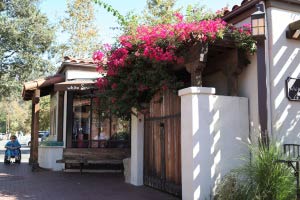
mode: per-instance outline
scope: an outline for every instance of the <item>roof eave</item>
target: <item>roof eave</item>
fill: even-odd
[[[248,10],[252,9],[255,5],[261,1],[262,0],[252,0],[254,1],[249,1],[249,2],[242,5],[234,10],[233,10],[221,18],[225,21],[229,21],[239,15],[243,13]]]
[[[78,66],[93,68],[95,69],[97,66],[96,64],[88,63],[79,63],[67,62],[63,62],[59,68],[57,72],[57,74],[59,74],[63,73],[66,67],[80,67]]]

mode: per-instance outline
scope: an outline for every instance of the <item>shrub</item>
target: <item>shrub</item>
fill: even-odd
[[[250,149],[252,157],[248,161],[246,165],[238,169],[234,170],[226,176],[223,179],[217,188],[215,199],[218,200],[241,200],[239,199],[248,200],[288,200],[295,199],[296,193],[295,177],[294,176],[291,169],[285,164],[277,161],[283,157],[279,147],[274,144],[270,144],[268,148],[262,145],[257,146],[251,145]]]

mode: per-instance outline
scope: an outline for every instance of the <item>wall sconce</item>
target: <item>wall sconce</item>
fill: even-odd
[[[256,4],[257,11],[252,14],[251,17],[251,30],[252,36],[256,38],[260,38],[265,39],[265,14],[263,4]]]

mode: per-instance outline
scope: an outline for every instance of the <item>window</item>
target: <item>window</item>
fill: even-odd
[[[73,96],[72,117],[72,148],[121,148],[130,146],[129,141],[130,128],[128,120],[124,120],[111,116],[109,111],[104,111],[99,109],[101,103],[98,98],[94,97],[92,98],[90,94],[76,92]]]

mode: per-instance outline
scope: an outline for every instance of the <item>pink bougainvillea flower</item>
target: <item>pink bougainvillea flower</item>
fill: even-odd
[[[141,55],[137,50],[134,55],[137,57],[139,57]]]
[[[138,91],[141,92],[142,92],[149,89],[149,87],[142,84],[140,86],[139,84]]]
[[[113,103],[113,105],[116,101],[116,98],[112,97],[111,99],[111,103]]]
[[[166,91],[168,88],[168,86],[164,84],[161,88],[162,88],[162,90]]]
[[[177,57],[176,62],[177,60],[177,64],[184,64],[184,58],[182,57]]]
[[[94,52],[93,56],[93,60],[96,62],[100,62],[103,58],[104,56],[104,52],[103,54],[100,50],[96,50],[98,51]]]
[[[105,90],[105,88],[106,88],[108,84],[108,80],[107,79],[102,77],[103,78],[98,78],[96,83],[97,87],[101,90]]]
[[[115,76],[117,74],[117,70],[112,67],[110,67],[107,72],[107,76]]]
[[[108,60],[108,66],[111,67],[116,68],[116,69],[121,66],[125,66],[125,62],[128,56],[128,50],[126,48],[122,47],[122,48],[117,49],[113,52],[111,56]]]
[[[183,20],[183,15],[179,13],[176,13],[174,14],[177,19],[177,21],[182,22]]]
[[[108,52],[111,51],[112,47],[110,44],[106,43],[104,44],[103,45],[104,51]]]
[[[113,83],[111,86],[112,89],[116,89],[118,87],[117,83]]]
[[[96,70],[100,73],[106,72],[105,71],[102,65],[100,64],[98,64]]]
[[[147,92],[154,93],[157,88],[164,90],[169,89],[169,86],[179,86],[178,82],[174,83],[175,79],[168,74],[168,69],[163,69],[177,64],[182,65],[185,61],[183,56],[190,47],[192,45],[196,43],[214,43],[217,39],[222,39],[225,33],[233,34],[233,38],[238,42],[249,39],[251,26],[247,24],[240,29],[228,24],[221,19],[206,20],[191,22],[187,22],[183,21],[183,16],[179,13],[174,14],[177,20],[175,24],[160,24],[153,26],[140,26],[130,35],[122,35],[119,39],[119,45],[112,49],[110,45],[103,45],[103,49],[104,53],[100,51],[96,51],[92,57],[97,65],[97,71],[102,72],[107,69],[106,78],[99,78],[97,82],[100,91],[112,89],[109,99],[114,106],[113,107],[118,108],[124,106],[124,100],[134,103],[139,100],[149,96]],[[163,67],[159,70],[157,77],[153,74],[153,68],[157,66]],[[217,12],[221,16],[225,10],[223,9]],[[122,91],[123,87],[131,92]],[[162,77],[167,77],[166,80],[161,81]]]

